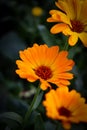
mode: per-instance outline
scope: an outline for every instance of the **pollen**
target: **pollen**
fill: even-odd
[[[50,68],[46,66],[41,66],[39,67],[35,70],[35,74],[39,76],[41,78],[45,80],[47,80],[51,78],[52,76],[52,72]]]
[[[80,33],[84,30],[84,26],[83,23],[79,22],[81,21],[75,20],[71,20],[71,24],[72,26],[71,30],[74,32]]]
[[[71,116],[71,112],[67,109],[64,107],[60,107],[62,108],[58,108],[60,109],[58,110],[60,115],[62,116],[69,117]]]

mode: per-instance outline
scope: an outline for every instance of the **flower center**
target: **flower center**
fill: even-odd
[[[74,32],[80,33],[84,30],[84,26],[81,22],[77,20],[75,21],[76,20],[71,20],[71,24],[72,26],[71,30]]]
[[[62,108],[58,108],[60,109],[58,110],[60,115],[63,116],[70,117],[71,113],[69,110],[64,107],[60,107]]]
[[[42,66],[38,67],[35,71],[36,75],[37,75],[43,79],[46,80],[51,78],[52,76],[52,72],[50,68],[46,66]]]

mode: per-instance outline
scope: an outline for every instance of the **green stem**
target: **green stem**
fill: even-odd
[[[61,128],[60,123],[58,121],[56,125],[56,130],[60,130]]]
[[[65,41],[64,50],[68,50],[69,44],[66,42]]]
[[[40,90],[40,86],[38,86],[36,93],[33,99],[31,104],[26,113],[24,119],[24,125],[23,123],[24,127],[25,127],[30,116],[33,110],[33,107],[37,98],[38,94],[39,96]]]

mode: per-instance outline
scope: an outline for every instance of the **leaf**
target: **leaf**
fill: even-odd
[[[11,130],[8,126],[4,129],[7,130]]]
[[[35,130],[45,130],[45,128],[44,123],[42,119],[41,114],[38,114],[35,119]]]
[[[43,95],[44,92],[42,90],[41,92],[37,97],[37,98],[33,107],[33,110],[35,110],[39,105],[42,99]]]
[[[82,51],[81,47],[77,46],[73,46],[75,47],[69,49],[69,56],[68,57],[73,59],[75,55],[81,52]]]
[[[30,105],[26,104],[28,103],[20,99],[16,98],[13,97],[12,99],[12,95],[11,97],[10,95],[9,100],[7,100],[7,109],[10,111],[15,111],[13,112],[17,113],[23,117],[24,117],[25,114],[29,106]],[[10,106],[10,104],[11,104],[11,105]]]
[[[0,121],[4,121],[2,120],[7,119],[8,120],[9,119],[15,121],[20,124],[22,124],[23,120],[21,116],[16,113],[12,112],[6,112],[2,114],[0,114]]]
[[[38,117],[39,112],[38,112],[35,110],[31,113],[30,118],[28,124],[29,125],[35,124],[33,123],[35,122],[37,115]]]
[[[54,35],[51,34],[44,25],[39,25],[38,28],[39,31],[41,36],[42,36],[42,38],[47,45],[50,46],[54,45],[58,45],[59,42],[60,44],[60,40],[55,38]]]
[[[56,124],[51,122],[51,120],[50,122],[49,120],[45,122],[45,130],[56,130]]]
[[[84,85],[82,78],[82,76],[77,66],[75,65],[72,71],[74,74],[76,78],[74,84],[76,90],[81,91],[83,88],[83,83]],[[73,86],[73,88],[74,88],[74,87]]]

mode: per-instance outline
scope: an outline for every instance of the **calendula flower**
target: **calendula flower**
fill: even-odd
[[[41,7],[35,6],[37,7],[32,8],[32,14],[35,16],[41,16],[43,13],[43,9]]]
[[[82,97],[81,97],[80,93],[79,93],[74,90],[69,91],[68,87],[60,87],[55,90],[51,89],[50,92],[48,92],[45,96],[45,100],[43,102],[44,107],[45,105],[46,111],[46,115],[50,118],[54,119],[55,120],[60,120],[62,123],[64,128],[66,129],[70,129],[71,127],[71,123],[87,122],[87,104],[85,104],[85,99]]]
[[[69,72],[72,68],[74,64],[74,61],[70,59],[67,58],[68,53],[67,51],[63,51],[59,52],[59,47],[57,46],[48,47],[46,44],[42,45],[34,44],[33,47],[25,49],[24,51],[19,51],[21,60],[17,60],[16,63],[18,67],[18,70],[17,68],[16,73],[22,78],[24,78],[31,82],[33,82],[39,79],[41,83],[40,87],[44,90],[52,86],[50,86],[49,82],[53,83],[59,86],[60,87],[70,85],[70,83],[71,82],[67,81],[73,78],[73,74]]]
[[[57,10],[52,10],[49,12],[51,16],[51,17],[46,20],[49,22],[56,22],[58,23],[54,25],[51,29],[51,33],[55,34],[58,33],[62,32],[64,34],[69,36],[68,43],[69,41],[69,45],[73,46],[74,45],[77,43],[79,37],[80,41],[81,40],[85,47],[87,47],[87,0],[58,0],[58,2],[55,2],[56,5],[60,10],[61,11]]]

